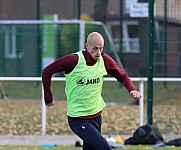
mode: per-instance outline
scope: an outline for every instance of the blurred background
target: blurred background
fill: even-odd
[[[137,2],[148,2],[143,0],[76,0],[69,0],[65,1],[59,0],[52,1],[48,0],[34,0],[30,1],[26,0],[18,0],[15,4],[13,0],[0,0],[0,20],[73,20],[77,19],[89,21],[99,21],[105,24],[109,32],[106,36],[101,26],[102,25],[91,25],[87,22],[85,29],[85,37],[82,38],[85,40],[88,33],[93,30],[101,31],[104,36],[106,41],[106,46],[111,44],[107,41],[107,37],[110,35],[115,47],[114,50],[118,55],[119,58],[114,58],[118,61],[121,61],[125,69],[131,77],[147,77],[148,48],[149,44],[148,39],[148,34],[149,28],[148,23],[148,5],[137,5]],[[79,43],[79,34],[80,32],[78,23],[74,24],[48,24],[44,23],[39,26],[35,23],[21,25],[21,23],[11,24],[3,24],[3,21],[0,25],[0,54],[1,59],[0,66],[1,71],[0,76],[40,76],[41,72],[42,66],[46,65],[46,59],[48,62],[66,54],[80,50]],[[180,63],[181,59],[180,54],[180,8],[179,10],[180,3],[179,1],[157,0],[153,8],[155,13],[154,18],[154,25],[151,30],[154,30],[154,45],[153,49],[154,55],[154,76],[163,77],[180,77],[181,70]],[[105,47],[105,51],[115,57],[110,47]],[[10,71],[9,66],[13,67]]]
[[[41,77],[42,69],[50,63],[59,58],[67,54],[76,52],[85,48],[85,41],[88,34],[93,31],[98,31],[104,36],[105,42],[104,52],[108,53],[128,74],[131,78],[140,77],[147,77],[149,73],[150,63],[150,58],[152,61],[153,71],[152,73],[153,77],[161,78],[177,78],[177,81],[160,81],[154,82],[152,91],[153,95],[153,124],[157,126],[163,133],[170,134],[181,134],[180,109],[181,102],[180,99],[181,95],[180,91],[181,61],[181,9],[181,1],[175,0],[158,0],[150,7],[147,0],[56,0],[52,1],[48,0],[17,0],[15,3],[14,0],[0,0],[0,77]],[[0,128],[0,134],[30,134],[28,133],[20,133],[12,129],[14,123],[17,128],[19,122],[10,122],[4,119],[8,110],[6,109],[7,105],[11,108],[10,104],[3,99],[14,100],[20,100],[41,102],[41,81],[2,81],[0,83],[0,92],[2,100],[1,110],[1,120],[7,124],[12,124],[11,130],[9,129],[4,133],[3,127]],[[132,103],[131,98],[123,86],[116,82],[105,82],[104,86],[103,95],[106,102],[119,104],[128,105]],[[111,122],[105,128],[110,128],[109,134],[113,128],[114,135],[124,128],[125,133],[131,133],[138,125],[140,121],[134,119],[139,117],[139,108],[135,104],[131,110],[136,110],[137,117],[133,116],[129,119],[128,115],[126,121],[131,124],[132,128],[126,130],[127,124],[121,125],[121,120],[116,123],[117,127],[111,127]],[[65,97],[64,90],[65,82],[53,82],[52,90],[54,91],[54,98],[58,101],[65,101]],[[147,96],[148,92],[149,83],[145,82],[144,93],[145,105],[149,101]],[[61,132],[52,130],[49,134],[60,134]],[[58,73],[55,77],[62,77],[64,73]],[[149,16],[151,9],[154,11],[153,16]],[[39,129],[41,125],[39,121],[37,130],[40,135]],[[139,82],[134,82],[137,88],[139,89]],[[145,112],[145,119],[147,109],[146,105],[144,106]],[[21,102],[19,105],[28,105]],[[39,120],[35,116],[34,121]],[[110,107],[109,113],[113,112]],[[130,123],[130,119],[135,120]],[[40,119],[41,114],[38,111]]]

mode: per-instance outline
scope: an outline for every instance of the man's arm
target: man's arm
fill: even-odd
[[[102,54],[104,61],[107,73],[112,76],[116,78],[119,82],[121,82],[128,91],[133,97],[133,98],[137,100],[137,99],[141,98],[141,96],[140,92],[137,91],[135,86],[133,84],[128,75],[124,70],[120,68],[118,64],[108,55],[104,53]]]
[[[58,72],[63,72],[63,71],[67,74],[71,72],[74,68],[76,65],[78,61],[78,56],[75,54],[70,54],[68,55],[67,55],[57,60],[50,64],[46,67],[43,69],[42,74],[42,81],[44,89],[44,95],[45,103],[48,107],[49,106],[53,105],[53,98],[51,90],[51,79],[53,75],[54,74]]]

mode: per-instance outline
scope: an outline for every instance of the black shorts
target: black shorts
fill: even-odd
[[[95,118],[89,119],[85,119],[73,117],[69,117],[68,115],[68,122],[71,129],[71,130],[83,140],[83,150],[111,150],[111,148],[104,137],[101,134],[101,125],[102,123],[101,116],[99,116]]]

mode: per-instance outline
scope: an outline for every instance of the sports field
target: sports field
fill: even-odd
[[[35,101],[11,100],[0,100],[0,115],[1,113],[0,119],[2,123],[0,125],[0,135],[41,135],[41,102]],[[137,127],[138,129],[139,123],[139,105],[113,104],[108,104],[105,108],[103,112],[103,121],[102,130],[103,134],[111,135],[122,134],[132,134]],[[47,108],[47,122],[46,126],[48,135],[60,135],[73,134],[69,127],[67,123],[66,110],[66,103],[67,102],[63,101],[56,102],[54,107]],[[180,126],[180,120],[173,118],[176,120],[172,120],[169,118],[177,117],[179,118],[180,111],[179,113],[180,106],[178,105],[171,106],[167,105],[163,106],[158,104],[155,108],[155,113],[160,115],[153,119],[157,121],[158,129],[164,134],[169,132],[171,136],[172,135],[181,133]],[[165,122],[169,120],[171,122]]]
[[[30,83],[9,82],[3,83],[10,99],[8,100],[0,100],[0,118],[1,122],[0,127],[0,135],[41,135],[41,84],[36,82]],[[122,87],[118,84],[111,84],[107,82],[104,85],[103,97],[107,100],[117,99],[116,104],[107,104],[103,112],[103,123],[102,130],[103,134],[110,135],[114,135],[118,134],[121,135],[126,134],[130,135],[138,128],[139,124],[139,105],[131,105],[131,98]],[[154,87],[154,100],[155,98],[153,109],[153,119],[154,125],[156,125],[162,134],[173,135],[180,135],[181,131],[180,119],[180,87],[179,83],[168,84],[168,86],[166,89],[160,84]],[[47,113],[46,111],[47,119],[46,129],[47,131],[47,135],[69,135],[73,134],[69,127],[68,127],[66,115],[66,101],[57,100],[57,96],[58,97],[63,100],[64,86],[59,81],[53,85],[54,89],[53,90],[56,97],[55,106],[51,108],[47,108]],[[0,149],[21,149],[34,150],[45,149],[40,146],[2,146],[1,144]],[[137,150],[142,149],[153,149],[153,146],[144,147],[146,146],[134,146],[128,148]],[[74,149],[79,149],[81,148],[69,147],[71,146],[65,147],[58,146],[54,148],[45,148],[48,149],[59,149],[63,150]],[[145,105],[145,114],[144,118],[146,122],[146,102]],[[174,147],[169,147],[166,149],[177,149]]]
[[[64,146],[50,147],[34,146],[0,146],[0,150],[43,150],[47,149],[46,150],[50,149],[51,150],[51,149],[54,150],[79,150],[83,149],[81,147],[69,146]],[[179,147],[168,146],[163,148],[155,148],[152,146],[143,146],[139,145],[137,146],[127,146],[127,149],[132,150],[153,150],[157,149],[162,150],[180,150],[181,148]],[[119,150],[122,148],[117,148],[115,149]]]

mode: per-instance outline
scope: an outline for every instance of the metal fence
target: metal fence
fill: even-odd
[[[180,9],[181,3],[180,1],[172,0],[174,1],[164,0],[157,0],[155,10],[156,14],[154,18],[155,22],[155,24],[153,28],[154,32],[154,76],[171,77],[179,77],[181,73],[181,45],[180,41],[181,39],[181,28],[180,30],[181,22]]]
[[[55,21],[45,20],[5,20],[1,20],[0,23],[0,70],[0,76],[19,77],[37,77],[41,75],[42,68],[46,66],[54,60],[67,54],[73,53],[81,50],[85,49],[85,44],[87,35],[91,32],[94,31],[100,32],[104,37],[105,43],[104,51],[114,57],[118,64],[122,67],[122,64],[107,29],[103,23],[99,22],[92,21],[70,20],[59,20]]]
[[[27,78],[17,77],[0,77],[0,81],[3,83],[7,99],[1,100],[0,110],[1,114],[0,119],[2,123],[0,127],[0,134],[4,134],[21,135],[25,134],[27,135],[31,134],[35,135],[44,134],[48,134],[52,135],[57,134],[72,134],[66,122],[66,99],[64,91],[65,85],[65,78],[58,78],[56,77],[52,79],[52,90],[55,102],[54,108],[49,108],[45,109],[43,94],[41,83],[41,78],[39,77],[32,78],[32,77]],[[147,82],[147,78],[131,78],[131,79],[140,91],[143,97],[140,100],[140,105],[132,104],[131,96],[121,87],[117,83],[116,79],[112,78],[105,78],[103,89],[103,97],[107,104],[107,105],[103,112],[103,134],[132,134],[136,128],[146,123],[147,116],[146,99],[147,92],[146,89],[148,85]],[[181,90],[180,86],[181,78],[153,78],[154,84],[153,90],[154,94],[153,121],[153,125],[157,127],[162,134],[171,135],[178,135],[181,133],[180,114],[180,99],[181,94],[179,91]],[[165,81],[168,85],[166,89],[163,86]]]
[[[153,93],[153,124],[158,127],[161,132],[165,134],[181,134],[180,113],[180,96],[181,98],[180,91],[181,90],[180,81],[176,81],[181,75],[181,43],[180,45],[181,37],[181,16],[180,14],[181,2],[177,0],[155,0],[156,7],[152,6],[155,11],[153,26],[148,29],[148,18],[137,18],[138,24],[138,35],[135,37],[139,37],[140,48],[140,52],[132,53],[125,50],[121,55],[123,61],[123,65],[131,76],[147,76],[147,71],[149,67],[146,61],[150,58],[148,51],[148,44],[153,46],[151,50],[153,53],[153,77],[174,77],[175,81],[172,82],[164,80],[153,82],[153,89],[150,91],[144,92],[145,104],[149,105],[150,99],[145,95],[149,93]],[[55,59],[71,52],[74,52],[82,48],[83,43],[88,32],[95,30],[99,31],[104,35],[106,34],[104,29],[98,25],[95,26],[91,25],[86,26],[87,29],[82,40],[80,40],[80,31],[78,25],[73,24],[69,26],[53,24],[44,26],[35,24],[23,26],[19,25],[17,26],[11,22],[3,24],[1,20],[0,23],[0,76],[40,76],[43,64],[52,61],[51,58]],[[105,46],[105,52],[115,57],[118,63],[122,65],[119,59],[120,56],[117,50],[113,51],[110,47],[111,43],[105,42],[110,44]],[[116,96],[115,89],[114,83],[108,85],[109,93],[104,93],[108,101],[110,101],[109,94],[116,97],[114,98],[119,100],[122,96]],[[37,87],[34,92],[41,91],[41,87],[38,81],[30,85],[29,83],[27,87]],[[7,83],[3,84],[11,91],[16,90],[16,84],[13,83],[14,87]],[[149,38],[148,30],[150,30],[153,34],[153,39],[149,44],[146,38]],[[136,27],[134,23],[132,32],[135,36]],[[115,124],[121,128],[126,126],[119,126],[119,121],[111,123]],[[146,82],[145,91],[149,88],[150,84]],[[126,133],[133,131],[137,127],[133,128]],[[109,41],[110,36],[104,36],[108,37],[105,41]],[[16,96],[20,96],[20,92],[15,94]],[[129,46],[131,42],[126,41]],[[132,123],[129,119],[125,121]],[[149,108],[143,107],[146,111]],[[57,97],[60,96],[59,90],[58,93]],[[136,116],[132,116],[133,121]],[[37,97],[33,97],[32,99],[37,99]],[[117,34],[119,30],[115,30]],[[80,45],[78,41],[82,41]],[[135,70],[132,74],[131,70]],[[118,92],[119,95],[124,94]],[[131,26],[127,26],[128,29]],[[111,109],[109,111],[111,114]]]
[[[149,38],[154,40],[149,40],[150,49],[153,53],[153,73],[149,72],[150,78],[151,76],[156,77],[180,77],[181,73],[181,64],[180,66],[181,58],[181,48],[180,44],[181,36],[181,31],[180,26],[181,21],[180,10],[181,2],[174,0],[171,1],[167,0],[158,0],[154,3],[156,3],[156,7],[150,5],[150,11],[152,8],[154,13],[153,18],[148,21],[154,21],[154,24],[150,26],[150,33],[154,33],[153,34],[152,38],[149,34]],[[148,84],[148,88],[151,88],[146,92],[148,92],[147,102],[148,104],[147,108],[150,109],[147,111],[151,113],[151,109],[148,106],[153,104],[153,124],[157,126],[161,129],[163,133],[172,134],[180,134],[181,125],[179,122],[180,118],[176,110],[179,110],[179,106],[181,105],[179,97],[180,92],[176,89],[180,87],[180,82],[170,83],[166,81],[161,82],[153,83],[153,90],[151,87],[152,85],[149,81]],[[167,127],[167,131],[162,129],[163,126]],[[172,116],[167,113],[168,111],[172,112]],[[149,92],[153,94],[153,99],[150,93]],[[148,16],[150,18],[153,16]]]

